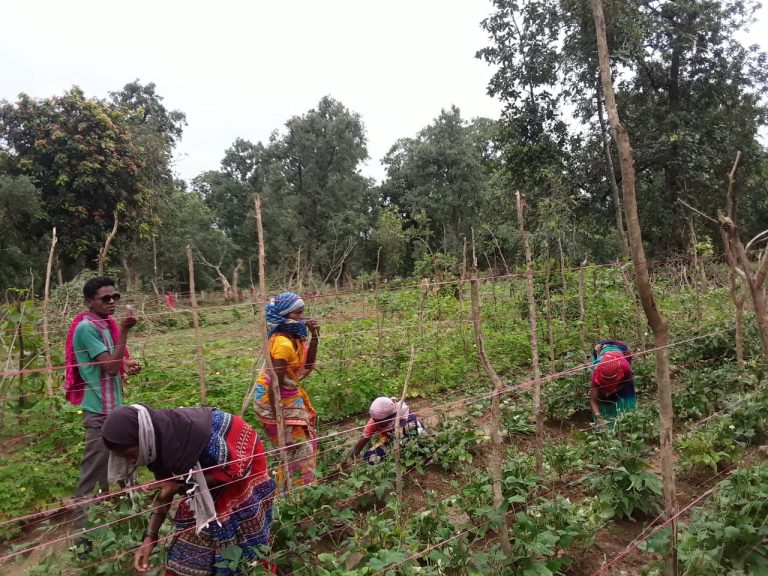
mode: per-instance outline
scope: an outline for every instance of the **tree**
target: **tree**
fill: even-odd
[[[359,115],[348,110],[342,103],[327,96],[305,114],[288,119],[285,134],[275,142],[276,153],[281,162],[284,181],[283,189],[272,189],[273,194],[282,194],[295,209],[297,218],[290,233],[293,246],[304,248],[308,262],[323,275],[339,264],[351,242],[356,242],[370,226],[369,218],[372,202],[368,193],[371,183],[359,173],[360,165],[368,157],[364,125]],[[341,268],[348,272],[349,264],[349,260],[342,263]]]
[[[382,276],[393,276],[404,273],[403,265],[411,234],[408,230],[404,230],[404,221],[397,207],[391,206],[379,213],[373,232],[372,240],[377,249],[381,249],[380,258],[380,267],[379,271]]]
[[[430,249],[460,255],[463,247],[463,238],[468,237],[473,226],[478,227],[478,216],[488,197],[488,184],[494,159],[492,140],[493,121],[478,119],[470,123],[462,119],[459,109],[454,106],[447,110],[443,110],[433,123],[423,129],[413,138],[403,138],[393,146],[383,160],[387,168],[387,178],[381,188],[381,203],[385,206],[397,206],[413,229],[418,213],[429,223],[429,239],[421,237],[421,241],[426,241]]]
[[[173,192],[172,160],[175,147],[181,138],[186,121],[184,113],[177,110],[168,110],[162,102],[164,98],[158,94],[154,83],[142,84],[136,80],[125,85],[120,91],[110,93],[112,105],[126,114],[131,130],[132,138],[144,168],[140,175],[146,191],[146,204],[117,241],[126,277],[125,284],[127,289],[139,284],[139,274],[142,269],[150,271],[154,290],[159,293],[156,262],[157,258],[156,234],[159,223],[157,209],[161,197]],[[147,244],[151,245],[152,253],[151,267],[146,265]]]
[[[112,227],[112,216],[115,210],[125,215],[129,222],[146,203],[146,189],[140,175],[143,165],[136,149],[126,115],[97,99],[87,99],[80,88],[75,87],[58,97],[35,99],[21,93],[15,105],[4,101],[0,107],[0,140],[5,144],[0,151],[0,170],[15,176],[27,176],[40,191],[42,204],[45,208],[45,229],[55,226],[59,232],[62,259],[65,263],[82,265],[93,261],[103,240]],[[42,227],[32,231],[42,236]]]
[[[160,279],[165,289],[175,289],[186,288],[188,280],[188,265],[185,248],[188,243],[199,256],[211,262],[222,262],[222,266],[230,266],[235,245],[221,230],[214,228],[214,215],[197,192],[187,192],[178,183],[168,195],[163,196],[158,203],[159,224],[156,231],[158,244],[163,247],[158,253],[158,266]],[[217,287],[217,275],[212,274],[207,267],[199,266],[196,272],[197,289],[211,289]]]
[[[754,47],[743,47],[735,38],[735,32],[751,24],[757,3],[752,0],[635,0],[607,4],[607,17],[614,23],[606,38],[622,77],[616,91],[617,102],[626,113],[627,129],[633,134],[637,179],[637,191],[647,239],[662,250],[680,250],[687,246],[685,216],[678,207],[677,199],[695,193],[698,206],[714,211],[718,204],[722,175],[728,171],[733,149],[745,149],[744,183],[751,182],[764,163],[764,153],[756,138],[757,127],[764,123],[768,69],[765,56]],[[577,153],[585,141],[600,139],[596,86],[597,64],[594,25],[588,4],[577,0],[562,0],[556,4],[545,0],[494,0],[495,12],[482,23],[493,42],[477,55],[498,68],[489,85],[489,92],[504,101],[503,125],[510,136],[505,157],[509,174],[523,176],[539,187],[559,148]],[[599,200],[609,194],[610,178],[606,178],[605,161],[595,158],[591,172],[583,172],[584,192],[596,198],[595,213],[613,208],[613,202],[604,203]],[[762,190],[755,184],[740,197],[753,207]],[[604,154],[602,148],[594,146],[593,153]],[[576,142],[564,138],[569,132]]]
[[[670,550],[666,559],[665,575],[672,576],[677,574],[676,548],[677,510],[677,496],[674,466],[674,414],[669,359],[669,335],[668,322],[657,307],[648,270],[638,214],[638,206],[635,188],[635,173],[632,149],[627,131],[621,121],[614,92],[606,33],[606,24],[601,0],[591,0],[591,7],[594,19],[600,71],[600,78],[605,96],[607,114],[619,154],[622,183],[623,198],[627,216],[627,230],[635,273],[635,280],[643,309],[654,336],[656,368],[656,380],[659,401],[661,468],[664,486],[665,512],[671,524],[672,533]]]
[[[44,247],[42,238],[30,235],[30,230],[38,228],[43,215],[40,203],[40,193],[27,177],[12,177],[0,175],[0,234],[0,289],[25,285],[29,282],[30,269],[38,270],[44,259]]]

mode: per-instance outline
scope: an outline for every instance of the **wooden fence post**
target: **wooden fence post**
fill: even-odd
[[[584,269],[588,261],[588,257],[586,255],[579,268],[579,275],[578,279],[579,283],[578,290],[579,316],[579,334],[580,348],[582,352],[586,349],[585,330],[585,320],[584,289]]]
[[[57,240],[56,230],[55,226],[52,230],[51,245],[49,253],[49,258],[47,263],[45,284],[44,289],[43,316],[43,332],[46,367],[48,368],[47,377],[47,394],[49,398],[53,397],[53,377],[49,335],[48,328],[48,313],[50,282]]]
[[[410,357],[400,401],[397,406],[394,434],[395,438],[394,451],[394,455],[396,474],[396,486],[397,510],[398,524],[401,520],[402,494],[402,465],[400,457],[402,433],[402,427],[400,426],[401,410],[406,397],[409,382],[415,357],[415,345],[411,343]]]
[[[260,196],[256,196],[255,201],[255,209],[259,257],[259,267],[260,313],[263,353],[267,377],[270,383],[268,388],[275,415],[277,425],[278,451],[281,463],[283,467],[284,492],[289,493],[292,480],[288,460],[288,454],[285,449],[286,445],[285,422],[279,381],[274,371],[271,356],[267,331],[266,313],[265,309],[266,301],[266,260]]]
[[[548,250],[547,251],[546,267],[545,276],[546,316],[547,333],[549,352],[549,361],[550,371],[554,371],[556,353],[553,326],[552,307],[550,286],[551,280],[551,260],[549,259]]]
[[[198,311],[198,307],[195,289],[194,269],[194,265],[191,245],[187,244],[186,249],[188,263],[190,300],[192,308],[193,327],[195,332],[196,350],[196,354],[198,362],[200,387],[200,404],[205,406],[207,398],[207,389],[205,373],[205,364],[202,349]]]
[[[375,298],[376,325],[377,327],[377,349],[380,369],[383,368],[383,336],[382,332],[383,324],[383,320],[380,307],[380,295],[379,276],[380,254],[382,248],[380,246],[377,252],[376,269],[374,282]]]
[[[494,386],[495,393],[492,397],[490,432],[492,444],[492,451],[489,463],[493,494],[493,506],[499,510],[503,505],[504,500],[502,490],[502,465],[504,453],[504,446],[499,432],[500,422],[500,394],[504,384],[491,365],[484,348],[480,313],[477,265],[473,241],[473,266],[470,271],[470,288],[472,320],[476,347],[478,356],[485,369],[486,373]],[[507,557],[511,557],[512,551],[509,536],[509,531],[506,510],[504,511],[499,529],[499,536],[501,548]]]
[[[542,457],[543,443],[543,412],[541,402],[541,377],[539,361],[536,307],[531,251],[524,225],[524,212],[525,198],[517,191],[516,196],[516,202],[519,230],[524,249],[527,275],[527,294],[529,309],[531,356],[534,380],[534,388],[533,397],[536,425],[535,462],[537,475],[541,476],[543,465]]]

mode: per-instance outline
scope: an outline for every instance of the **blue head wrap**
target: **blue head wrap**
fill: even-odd
[[[308,334],[307,326],[303,320],[299,321],[288,319],[287,314],[304,308],[305,304],[302,298],[295,293],[285,292],[273,298],[267,303],[265,307],[268,336],[279,330],[293,334],[305,339]]]

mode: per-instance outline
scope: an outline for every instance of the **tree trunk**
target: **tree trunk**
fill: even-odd
[[[612,197],[614,204],[614,212],[617,230],[622,246],[622,256],[625,258],[629,257],[630,253],[627,237],[624,228],[622,212],[622,205],[615,173],[610,146],[610,139],[603,115],[603,108],[601,83],[598,76],[597,83],[597,93],[596,97],[597,105],[597,111],[603,142],[603,146]]]
[[[741,269],[752,299],[759,335],[764,356],[768,360],[768,305],[763,287],[764,282],[768,268],[768,248],[764,253],[757,266],[757,270],[753,272],[752,266],[748,258],[747,252],[739,236],[737,227],[730,218],[721,214],[718,218],[720,225],[728,236],[728,244],[733,254],[734,259]]]
[[[232,294],[234,301],[240,302],[239,275],[244,266],[244,262],[241,258],[237,258],[236,265],[233,271],[232,278],[231,286]]]
[[[536,303],[534,293],[534,283],[531,251],[524,225],[524,208],[525,198],[517,191],[516,196],[516,202],[519,231],[523,245],[526,263],[527,279],[527,296],[529,308],[530,339],[531,349],[531,354],[534,382],[533,399],[536,424],[535,465],[537,475],[541,476],[543,464],[542,460],[543,440],[543,412],[541,402],[541,377],[539,359],[536,308]]]
[[[627,227],[632,257],[635,269],[635,279],[643,308],[654,335],[656,366],[656,376],[658,389],[661,429],[660,440],[664,489],[665,513],[671,520],[671,545],[665,561],[665,575],[672,576],[677,575],[677,522],[673,519],[677,513],[677,498],[674,468],[674,441],[672,391],[668,357],[669,334],[667,321],[658,310],[651,286],[641,233],[635,188],[635,176],[632,151],[628,135],[620,120],[614,93],[610,67],[602,0],[591,0],[596,32],[600,72],[609,120],[619,154],[624,205],[627,219]]]

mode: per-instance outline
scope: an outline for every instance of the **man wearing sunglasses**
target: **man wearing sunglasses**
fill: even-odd
[[[129,359],[126,345],[130,331],[138,321],[132,308],[127,307],[119,327],[113,317],[121,295],[115,291],[115,281],[105,276],[98,276],[87,281],[83,288],[84,299],[87,311],[81,312],[72,322],[67,340],[67,399],[82,409],[84,426],[86,430],[84,452],[80,470],[80,480],[75,495],[76,501],[90,497],[97,486],[104,492],[108,492],[108,480],[107,476],[109,453],[102,440],[102,425],[108,414],[123,404],[123,377],[140,372],[139,363]],[[86,519],[85,510],[80,507],[72,528],[77,532],[85,527]],[[75,545],[89,546],[87,534],[76,534],[74,541]]]

